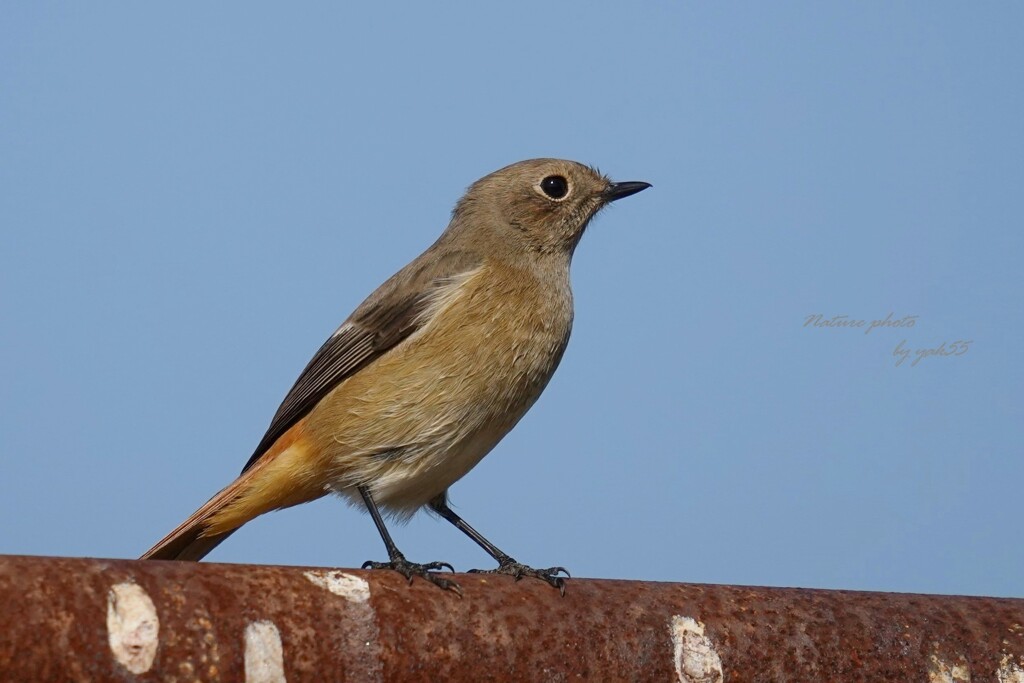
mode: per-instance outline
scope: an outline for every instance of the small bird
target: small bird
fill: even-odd
[[[452,566],[443,562],[413,563],[398,550],[384,523],[382,512],[403,522],[424,506],[460,529],[497,561],[499,567],[483,572],[541,579],[564,592],[563,567],[536,569],[520,563],[488,541],[449,507],[447,490],[474,467],[517,424],[548,384],[566,349],[574,316],[569,273],[572,254],[591,219],[607,204],[651,187],[647,182],[612,182],[593,168],[569,160],[535,159],[509,165],[475,182],[457,204],[447,229],[431,247],[385,282],[358,307],[313,356],[275,414],[266,433],[239,476],[145,554],[142,559],[199,560],[241,526],[262,513],[311,501],[333,492],[365,506],[384,541],[389,561],[364,563],[363,568],[388,568],[460,593],[459,585],[435,571]]]

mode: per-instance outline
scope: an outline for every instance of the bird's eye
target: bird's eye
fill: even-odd
[[[545,195],[553,199],[562,199],[567,195],[569,188],[568,181],[563,176],[555,175],[545,177],[541,182],[540,186]]]

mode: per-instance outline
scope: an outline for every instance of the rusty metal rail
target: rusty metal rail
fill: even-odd
[[[459,574],[463,598],[418,580],[410,586],[394,572],[237,565],[0,556],[0,680],[9,681],[334,681],[676,681],[710,683],[717,681],[911,681],[950,683],[1024,683],[1024,600],[596,580],[570,580],[565,598],[543,582]]]

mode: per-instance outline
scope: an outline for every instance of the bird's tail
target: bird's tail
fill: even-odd
[[[294,429],[284,435],[254,464],[143,555],[139,559],[181,560],[198,561],[245,523],[265,512],[307,502],[323,496],[327,492],[317,475],[312,456],[314,451],[299,429]]]
[[[210,533],[207,527],[210,520],[219,512],[240,496],[247,478],[243,475],[213,497],[181,524],[139,558],[142,559],[199,561],[238,528],[241,524],[221,533]]]

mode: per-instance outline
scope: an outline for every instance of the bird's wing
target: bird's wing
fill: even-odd
[[[272,420],[268,430],[242,471],[249,470],[280,437],[300,420],[323,398],[342,382],[400,343],[425,324],[424,313],[444,290],[460,283],[480,265],[480,259],[466,251],[446,251],[431,249],[397,273],[374,292],[324,344],[315,354],[286,396]]]

